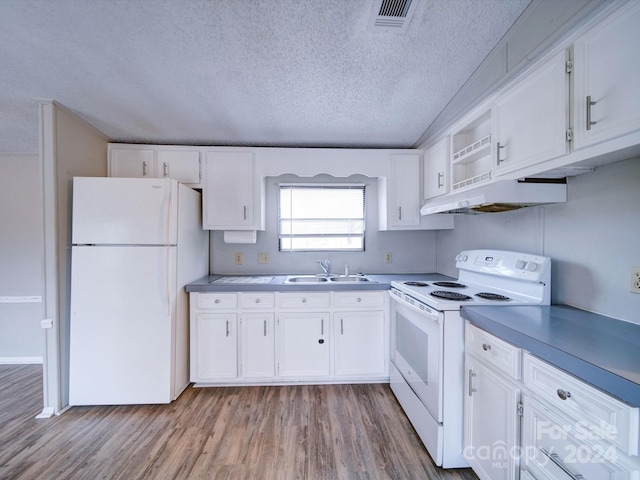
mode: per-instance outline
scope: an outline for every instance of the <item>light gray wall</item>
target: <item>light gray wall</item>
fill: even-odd
[[[210,273],[233,274],[278,274],[301,273],[318,273],[322,271],[315,261],[327,258],[331,261],[333,271],[340,273],[344,272],[344,265],[348,263],[350,272],[377,273],[411,273],[436,271],[436,231],[423,231],[377,232],[378,222],[377,195],[377,179],[358,175],[349,177],[348,182],[366,183],[366,219],[365,252],[334,253],[290,252],[278,252],[277,200],[278,182],[300,181],[305,183],[318,182],[327,183],[340,181],[324,174],[311,178],[300,178],[288,175],[277,177],[268,177],[266,183],[266,231],[258,231],[257,244],[224,244],[223,233],[219,231],[211,231]],[[268,265],[258,264],[258,255],[261,251],[269,254],[270,261]],[[234,265],[235,252],[243,253],[243,266]],[[385,263],[385,252],[392,252],[392,263]]]
[[[568,304],[590,311],[640,324],[640,294],[630,293],[630,267],[640,265],[640,157],[600,167],[594,172],[568,179],[568,203],[502,213],[456,217],[455,230],[438,232],[438,272],[456,276],[454,257],[460,250],[474,248],[498,248],[546,255],[552,257],[552,303]]]
[[[38,154],[0,154],[0,297],[4,297],[0,303],[0,363],[30,363],[42,361],[43,337],[40,327],[40,321],[43,317],[43,309],[42,300],[22,304],[20,297],[43,298],[43,265],[42,194],[40,187]]]

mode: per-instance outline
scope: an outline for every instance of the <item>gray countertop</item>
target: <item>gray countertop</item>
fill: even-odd
[[[611,318],[562,305],[546,306],[493,306],[462,307],[461,316],[482,329],[543,359],[636,407],[640,407],[640,325]]]
[[[442,281],[453,280],[450,277],[438,274],[410,274],[365,274],[372,282],[345,283],[329,282],[317,284],[293,284],[283,283],[288,275],[249,275],[245,276],[235,275],[210,275],[189,284],[184,288],[188,292],[204,292],[281,291],[330,291],[353,290],[389,290],[391,281]],[[234,277],[234,281],[227,283],[218,281],[225,276]],[[249,283],[252,279],[256,283]],[[269,279],[268,283],[263,281]]]

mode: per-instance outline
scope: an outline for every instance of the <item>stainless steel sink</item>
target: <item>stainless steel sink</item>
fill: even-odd
[[[330,282],[349,283],[370,282],[372,281],[368,278],[363,276],[343,276],[339,277],[334,277],[330,278]]]
[[[284,283],[312,283],[310,284],[319,283],[326,283],[329,279],[326,277],[320,277],[313,275],[303,275],[299,276],[290,276],[285,279]]]

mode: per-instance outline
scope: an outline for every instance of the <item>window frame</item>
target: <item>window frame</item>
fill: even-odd
[[[366,193],[367,187],[366,183],[356,182],[358,183],[322,183],[300,182],[282,182],[277,184],[277,195],[278,251],[283,252],[325,252],[329,253],[336,252],[365,252],[366,248]],[[362,232],[356,235],[323,233],[319,234],[283,234],[282,229],[282,208],[281,204],[283,188],[290,189],[334,189],[338,190],[355,189],[361,190],[362,194],[362,218],[357,218],[357,220],[362,222]],[[292,239],[299,238],[345,237],[350,236],[361,238],[362,246],[357,248],[326,248],[322,249],[308,248],[289,248],[283,247],[283,239],[288,238]],[[330,217],[321,220],[331,221]]]

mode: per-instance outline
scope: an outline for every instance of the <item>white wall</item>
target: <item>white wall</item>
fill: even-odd
[[[460,250],[472,248],[499,248],[546,255],[552,257],[552,303],[568,304],[590,311],[640,324],[640,294],[630,293],[630,266],[640,265],[640,157],[600,167],[594,172],[568,179],[568,203],[502,213],[455,217],[455,230],[438,232],[438,272],[456,276],[454,257]]]
[[[330,254],[307,252],[278,252],[277,200],[278,182],[336,182],[336,178],[321,174],[312,178],[300,178],[289,175],[283,175],[279,177],[268,177],[266,183],[266,230],[258,232],[257,243],[248,245],[238,244],[224,244],[223,233],[219,231],[211,231],[210,271],[214,273],[235,274],[278,274],[301,273],[320,273],[321,269],[316,262],[328,258],[331,262],[333,271],[341,274],[344,270],[344,265],[348,263],[350,272],[377,273],[411,273],[436,271],[436,231],[378,232],[377,179],[358,175],[350,176],[348,182],[366,183],[366,219],[365,252],[335,252]],[[258,255],[261,251],[269,254],[270,261],[268,265],[258,264]],[[235,252],[243,253],[243,266],[234,265]],[[392,263],[385,263],[385,252],[392,252]]]
[[[30,363],[42,361],[43,340],[40,321],[43,317],[41,300],[22,304],[20,297],[43,298],[43,245],[42,222],[42,193],[40,189],[40,172],[37,154],[0,154],[0,297],[4,297],[0,302],[0,363]]]

